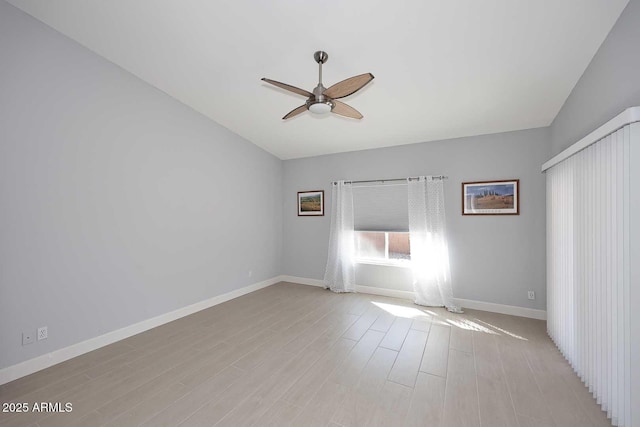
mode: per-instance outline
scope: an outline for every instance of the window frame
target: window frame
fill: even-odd
[[[384,233],[385,236],[384,245],[385,258],[381,258],[361,257],[356,254],[354,257],[354,262],[358,264],[378,265],[410,268],[411,263],[411,259],[389,259],[389,233],[400,233],[409,235],[409,231],[392,231],[370,230],[354,230],[354,237],[357,238],[357,233]],[[356,253],[358,252],[356,244]]]

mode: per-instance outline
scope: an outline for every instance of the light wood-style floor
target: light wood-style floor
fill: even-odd
[[[0,402],[72,402],[72,413],[0,414],[0,426],[72,427],[77,426],[334,426],[412,426],[566,427],[610,426],[608,420],[545,333],[545,322],[470,310],[460,315],[414,305],[408,301],[362,294],[336,294],[322,289],[287,283],[280,283],[162,326],[63,363],[0,387]]]

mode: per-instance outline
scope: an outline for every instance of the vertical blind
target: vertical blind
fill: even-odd
[[[637,125],[627,125],[547,170],[547,310],[549,334],[570,364],[586,385],[615,425],[630,426],[633,408],[631,403],[630,316],[629,298],[630,282],[630,236],[630,172],[629,155],[632,127]]]

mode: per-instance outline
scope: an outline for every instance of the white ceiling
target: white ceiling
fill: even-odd
[[[405,0],[306,1],[298,0],[177,0],[8,0],[11,3],[257,145],[283,159],[539,127],[549,125],[629,0]],[[375,80],[355,95],[342,99],[365,115],[360,122],[332,115],[318,117],[308,112],[284,122],[280,118],[306,99],[263,83],[259,78],[266,77],[310,90],[317,84],[317,67],[312,54],[321,48],[330,54],[323,71],[325,86],[366,71],[375,74]]]

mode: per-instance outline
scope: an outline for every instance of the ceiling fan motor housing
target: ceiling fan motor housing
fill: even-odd
[[[334,104],[330,98],[326,97],[323,93],[326,89],[320,82],[313,91],[314,96],[309,98],[306,103],[307,109],[313,113],[320,114],[324,114],[329,112],[334,108]],[[315,52],[318,54],[323,52]]]

